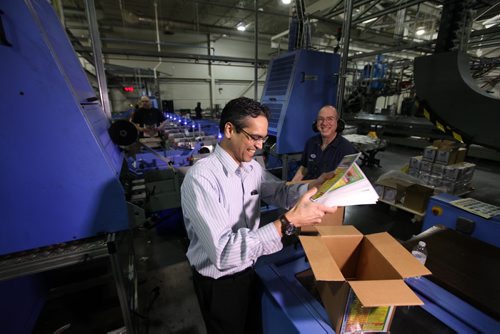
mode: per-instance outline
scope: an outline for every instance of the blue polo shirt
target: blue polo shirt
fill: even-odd
[[[300,164],[306,168],[307,168],[307,172],[303,180],[308,180],[315,179],[325,172],[329,172],[334,170],[345,155],[353,154],[358,152],[354,146],[346,139],[340,135],[338,133],[334,140],[323,150],[321,150],[322,139],[320,135],[315,136],[307,140]]]

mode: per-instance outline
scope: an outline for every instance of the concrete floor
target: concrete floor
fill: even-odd
[[[192,286],[192,273],[185,257],[187,242],[180,229],[159,234],[155,228],[137,230],[135,244],[138,262],[139,284],[138,283],[140,304],[138,319],[141,333],[203,334],[205,331],[202,318]],[[414,222],[413,215],[405,211],[397,210],[384,203],[368,206],[346,207],[345,223],[354,225],[365,234],[374,232],[387,231],[398,240],[405,240],[420,232],[421,223]],[[474,191],[469,196],[488,203],[500,206],[500,162],[466,160],[476,163],[477,167],[473,180]],[[381,161],[381,167],[363,168],[366,174],[372,182],[387,171],[401,169],[408,161],[410,157],[421,154],[421,150],[390,145],[385,151],[379,152],[377,156]],[[109,332],[111,328],[94,329],[99,326],[94,324],[93,330],[85,330],[85,325],[80,322],[81,332],[76,325],[66,333],[102,333]],[[54,322],[53,328],[39,326],[37,333],[51,333],[58,328]],[[434,330],[423,325],[418,333],[438,333]],[[50,314],[41,320],[50,325]],[[114,316],[120,316],[115,307]],[[399,333],[411,333],[408,329]],[[267,218],[272,219],[273,212]],[[108,311],[107,318],[112,316]],[[65,323],[62,319],[59,324]],[[448,333],[447,330],[439,333]]]

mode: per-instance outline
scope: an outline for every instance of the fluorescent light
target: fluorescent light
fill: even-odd
[[[289,5],[291,2],[291,0],[281,0],[282,4],[287,5]]]
[[[243,32],[246,30],[246,27],[244,23],[239,23],[237,26],[237,30]]]
[[[425,34],[425,29],[421,28],[418,28],[415,33],[417,36],[421,36],[421,35]]]
[[[481,23],[486,27],[484,28],[488,28],[497,24],[500,23],[500,14],[497,15],[492,17],[488,19]]]
[[[369,19],[362,22],[362,24],[366,24],[374,21],[378,19],[379,18],[376,17]]]

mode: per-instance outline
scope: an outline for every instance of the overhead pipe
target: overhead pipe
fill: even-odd
[[[348,9],[344,14],[344,25],[343,29],[344,33],[344,42],[342,54],[341,64],[339,76],[339,81],[337,97],[337,112],[340,117],[342,116],[343,108],[344,93],[345,89],[346,73],[347,66],[350,37],[351,22],[353,5],[353,0],[345,0],[344,8]]]
[[[158,5],[157,1],[154,2],[155,16],[156,38],[157,50],[159,55],[161,53],[161,47],[159,30],[158,11]],[[162,60],[161,55],[160,55],[158,59],[159,59],[159,61],[153,69],[155,84],[156,91],[154,96],[157,97],[159,104],[161,100],[160,97],[160,90],[158,77],[157,72],[158,68],[162,65]]]

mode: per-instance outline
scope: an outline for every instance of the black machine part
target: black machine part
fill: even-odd
[[[414,70],[416,93],[420,105],[431,114],[431,121],[438,122],[444,126],[444,131],[452,135],[459,134],[465,143],[474,143],[495,149],[500,149],[500,131],[498,131],[498,125],[500,121],[500,100],[479,89],[470,72],[469,56],[463,52],[455,51],[415,58],[414,63]]]
[[[138,137],[138,131],[134,124],[126,120],[117,120],[112,124],[108,130],[111,140],[116,144],[122,146],[127,146],[132,144],[137,141]]]

